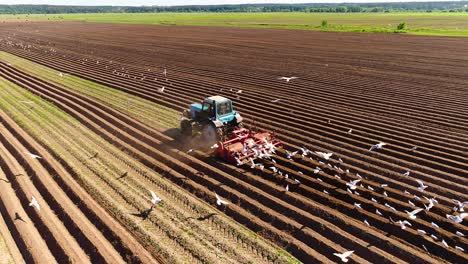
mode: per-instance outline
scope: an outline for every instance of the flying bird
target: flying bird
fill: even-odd
[[[293,77],[279,77],[280,80],[285,80],[288,84],[290,80],[293,80],[298,78],[300,77],[296,77],[292,76]]]
[[[468,216],[468,213],[464,213],[460,214],[455,216],[456,215],[448,215],[448,214],[446,215],[447,219],[448,219],[456,223],[462,223],[465,217]]]
[[[456,231],[456,235],[463,237],[466,236],[464,234],[459,231]]]
[[[163,86],[160,88],[158,88],[158,92],[163,93],[165,89],[165,87]]]
[[[154,206],[155,205],[162,201],[162,199],[157,196],[153,191],[150,191],[152,198],[151,197],[151,202]]]
[[[346,183],[347,187],[348,185],[351,190],[355,190],[357,187],[356,185],[362,180],[358,179],[356,180],[352,180],[348,183]]]
[[[429,199],[425,197],[429,202],[429,203],[428,205],[424,204],[423,204],[427,212],[428,211],[433,207],[434,207],[434,203],[435,199],[433,198]]]
[[[402,175],[406,177],[410,175],[410,171],[406,171],[406,172],[402,174]]]
[[[354,203],[354,206],[358,209],[362,209],[361,204],[359,203]]]
[[[31,158],[36,159],[42,159],[42,157],[38,155],[30,153],[30,152],[25,151],[24,153],[28,154]]]
[[[453,200],[457,205],[459,209],[460,212],[464,212],[464,208],[467,204],[468,206],[468,201],[462,202],[461,202],[457,200],[453,199]]]
[[[366,220],[362,221],[368,226],[370,226],[369,222]]]
[[[351,130],[348,130],[347,134],[351,134],[353,131],[353,129],[349,129]]]
[[[34,196],[32,196],[31,203],[30,201],[29,206],[36,208],[39,212],[40,210],[40,206],[38,202]]]
[[[440,228],[436,223],[432,222],[431,223],[431,224],[434,228],[439,229]]]
[[[400,225],[401,229],[404,229],[402,230],[406,229],[406,225],[411,226],[412,226],[411,223],[406,220],[403,221],[399,220],[398,222],[395,222]]]
[[[424,183],[420,180],[416,180],[416,181],[419,185],[418,189],[421,193],[422,192],[429,186],[424,185]]]
[[[425,235],[427,234],[427,232],[423,230],[419,229],[417,229],[417,232],[422,234]]]
[[[442,243],[445,248],[449,248],[449,247],[446,241],[444,240],[442,240]]]
[[[376,210],[376,214],[380,215],[381,217],[382,215],[382,214],[377,208]]]
[[[466,251],[464,249],[458,246],[455,246],[455,248],[463,252]]]
[[[273,103],[277,103],[281,101],[281,99],[277,99],[270,101]]]
[[[385,144],[386,146],[386,143],[381,142],[379,143],[374,145],[368,150],[371,151],[381,149]]]
[[[422,208],[417,208],[419,209],[416,209],[410,212],[406,210],[404,211],[408,214],[409,218],[414,220],[415,218],[416,220],[416,214],[417,214],[423,210]]]
[[[354,253],[354,249],[353,251],[349,251],[339,254],[341,253],[334,253],[332,254],[340,258],[342,262],[348,262],[349,259],[348,258]]]
[[[334,154],[332,153],[328,153],[320,152],[316,151],[317,154],[322,157],[326,160],[327,160]]]
[[[215,195],[217,200],[216,202],[218,206],[219,204],[219,206],[223,204],[223,205],[227,205],[230,204],[228,201],[224,200],[219,196],[215,193]]]

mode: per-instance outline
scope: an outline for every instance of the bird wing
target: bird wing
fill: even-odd
[[[415,215],[423,210],[422,208],[419,208],[412,211],[408,213],[410,214],[413,215]]]
[[[224,204],[226,205],[230,203],[224,200],[218,195],[215,193],[215,195],[217,199],[217,203],[220,204]]]
[[[347,257],[348,257],[354,253],[354,250],[350,251],[348,251],[343,253],[342,256],[346,258]]]
[[[155,201],[161,200],[160,199],[153,191],[149,191],[151,192],[152,199]]]
[[[350,184],[355,185],[361,181],[362,180],[358,179],[350,182],[352,183]]]
[[[338,253],[334,253],[332,254],[340,258],[343,258],[343,254]]]
[[[463,220],[467,215],[468,217],[468,213],[463,213],[458,216]]]
[[[420,180],[416,179],[416,181],[420,186],[421,187],[425,186],[424,185],[424,183]]]

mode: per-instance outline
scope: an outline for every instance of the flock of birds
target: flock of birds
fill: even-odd
[[[237,158],[237,166],[250,165],[250,169],[259,168],[262,172],[266,166],[260,162],[254,162],[258,159],[263,160],[269,160],[272,166],[268,167],[274,175],[280,176],[284,179],[292,179],[297,185],[301,184],[300,180],[282,172],[277,166],[272,154],[276,154],[276,147],[265,139],[262,144],[255,144],[253,141],[244,143],[242,154],[252,154],[248,161]],[[303,158],[309,157],[313,161],[312,153],[319,157],[319,164],[344,172],[344,175],[350,175],[350,171],[341,169],[339,166],[331,164],[329,160],[334,154],[325,152],[308,150],[304,147],[292,152],[285,150],[287,160],[293,160],[295,156],[299,155]],[[413,198],[420,201],[424,198],[428,203],[422,203],[425,208],[417,208],[411,211],[404,210],[408,218],[395,221],[389,216],[389,221],[404,230],[412,225],[410,221],[416,219],[418,214],[424,211],[428,212],[439,203],[435,198],[429,198],[423,195],[422,198],[414,193]],[[468,213],[464,213],[464,207],[468,205],[468,201],[462,202],[453,199],[455,206],[452,210],[459,214],[446,214],[446,218],[451,222],[459,224],[468,216]],[[359,196],[358,187],[364,188],[373,192],[377,191],[373,187],[369,186],[365,187],[361,182],[363,177],[356,172],[356,178],[351,179],[346,184],[346,189],[348,193]],[[349,258],[355,251],[348,251],[343,253],[335,253],[343,262],[347,262]],[[420,193],[424,193],[428,186],[418,179],[414,179],[417,184],[417,188]],[[369,147],[369,151],[376,151],[381,149],[387,144],[380,142]],[[416,230],[419,234],[429,236],[435,240],[439,239],[436,235],[432,234],[421,229]],[[229,205],[228,201],[224,200],[216,194],[217,205]],[[384,206],[395,212],[399,212],[396,208],[385,202]],[[316,176],[322,170],[318,165],[313,172]],[[363,210],[360,203],[355,202],[354,207],[358,210]],[[443,238],[440,241],[444,248],[450,247]],[[285,193],[290,191],[290,186],[289,183],[284,186]],[[431,225],[435,230],[440,228],[437,223],[432,222]],[[456,231],[456,235],[462,237],[466,236],[462,232]],[[407,203],[412,207],[417,207],[410,199]],[[454,246],[455,249],[464,252],[465,250],[459,246]],[[401,174],[404,177],[409,177],[410,171]],[[384,216],[377,208],[375,212],[379,216]],[[363,220],[364,224],[371,226],[367,220]],[[379,203],[375,198],[371,198],[372,202]],[[328,190],[322,190],[325,194],[329,195]],[[383,196],[389,197],[384,189]],[[336,174],[335,177],[341,179],[342,176]],[[382,189],[389,184],[381,184]],[[342,159],[338,158],[339,163],[343,163]],[[300,171],[298,171],[299,176],[304,174]],[[422,248],[428,251],[423,243]],[[315,180],[322,181],[318,176]],[[404,194],[410,194],[406,189]],[[350,129],[348,133],[353,132]],[[418,148],[416,147],[410,150]]]
[[[265,168],[264,164],[254,161],[258,159],[271,161],[272,164],[277,164],[272,155],[276,154],[276,148],[274,144],[265,140],[264,144],[257,145],[253,142],[248,142],[244,145],[243,154],[251,152],[254,155],[248,159],[250,164],[250,169],[259,168],[262,172]],[[434,198],[423,197],[428,203],[423,203],[425,208],[417,208],[411,211],[404,210],[409,220],[403,219],[396,221],[390,218],[391,223],[398,225],[403,230],[412,226],[410,220],[415,220],[418,214],[424,211],[428,212],[439,202]],[[312,153],[321,158],[320,164],[343,171],[340,167],[332,164],[327,161],[335,154],[317,151],[311,151],[305,148],[292,152],[286,151],[286,159],[293,160],[300,151],[303,158],[308,156]],[[446,217],[451,222],[458,224],[462,223],[468,215],[468,213],[464,213],[464,207],[468,205],[468,201],[462,202],[453,199],[455,204],[453,211],[459,214],[447,214]],[[346,191],[351,194],[360,195],[357,187],[366,188],[361,182],[363,178],[356,172],[356,178],[351,179],[346,184]],[[144,219],[148,217],[156,205],[163,201],[153,191],[149,191],[151,196],[149,200],[151,203],[151,207],[140,214]],[[274,174],[286,179],[291,178],[297,185],[301,184],[300,180],[283,173],[280,169],[274,165],[267,168]],[[113,70],[113,74],[120,76],[143,80],[147,77],[142,74],[140,77],[130,75],[128,70],[123,67],[119,70]],[[342,253],[333,253],[336,257],[340,258],[342,262],[348,262],[349,258],[354,252],[353,250]],[[226,206],[231,203],[214,192],[217,206]],[[421,194],[429,187],[420,180],[415,178],[418,190]],[[38,211],[42,210],[36,198],[32,195],[29,205]],[[382,149],[386,144],[382,142],[370,146],[369,151],[376,151]],[[416,229],[419,234],[428,236],[437,241],[438,237],[421,229]],[[293,76],[291,77],[277,77],[287,83],[300,77]],[[24,152],[32,159],[43,159],[38,155],[28,152]],[[241,90],[234,91],[230,90],[237,99],[240,99]],[[389,204],[385,202],[384,206],[395,212],[399,211]],[[354,202],[354,207],[358,210],[364,210],[359,203]],[[317,176],[322,170],[318,165],[313,172]],[[162,74],[167,82],[167,69],[163,68]],[[440,241],[445,248],[449,248],[448,243],[443,239]],[[165,85],[157,89],[160,94],[165,92]],[[437,223],[432,222],[431,225],[435,230],[440,228]],[[237,158],[237,166],[242,166],[245,162]],[[408,171],[402,174],[403,177],[409,177],[412,172]],[[290,192],[290,185],[286,184],[284,188],[286,192]],[[456,231],[456,235],[462,237],[466,236],[462,232]],[[417,207],[410,199],[407,203],[412,207]],[[465,251],[462,247],[456,246],[454,248],[463,252]],[[376,208],[375,213],[380,216],[384,215]],[[413,198],[420,201],[422,200],[419,196],[415,194]],[[270,102],[277,103],[283,99],[275,99]],[[370,186],[366,186],[369,191],[376,191]],[[353,133],[353,129],[349,129],[346,133],[349,134]],[[367,220],[364,220],[364,224],[371,226]],[[55,53],[56,49],[50,49],[50,53]],[[322,190],[325,194],[329,195],[328,190]],[[377,199],[371,198],[374,203],[378,203]],[[59,75],[62,78],[66,75],[60,72]],[[29,44],[23,48],[33,48]],[[415,146],[410,150],[413,151],[419,147]],[[88,62],[88,59],[83,59],[82,63]],[[322,181],[319,177],[315,177],[317,181]],[[382,184],[381,187],[386,187],[388,184]],[[383,191],[383,195],[387,196],[387,192]],[[406,189],[404,194],[410,194]],[[334,176],[341,179],[341,175]],[[338,162],[343,163],[340,157]],[[425,245],[421,246],[428,251]],[[193,152],[191,148],[187,153]],[[347,169],[346,174],[351,173]],[[298,171],[299,175],[304,173]],[[217,147],[216,143],[212,148]],[[159,80],[154,77],[154,81]],[[97,65],[101,62],[96,61]],[[111,60],[108,64],[112,64]],[[328,119],[328,123],[332,122]]]

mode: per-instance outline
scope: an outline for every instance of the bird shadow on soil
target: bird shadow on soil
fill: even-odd
[[[152,205],[149,209],[141,211],[142,212],[136,213],[131,213],[129,214],[140,218],[143,220],[146,220],[149,216],[154,208]]]
[[[27,222],[16,212],[15,211],[15,216],[14,221],[16,221],[19,220],[17,221]]]

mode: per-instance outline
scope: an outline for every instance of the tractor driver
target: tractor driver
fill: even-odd
[[[214,115],[214,111],[212,103],[211,105],[210,103],[208,111],[209,115],[209,117],[213,117]]]

